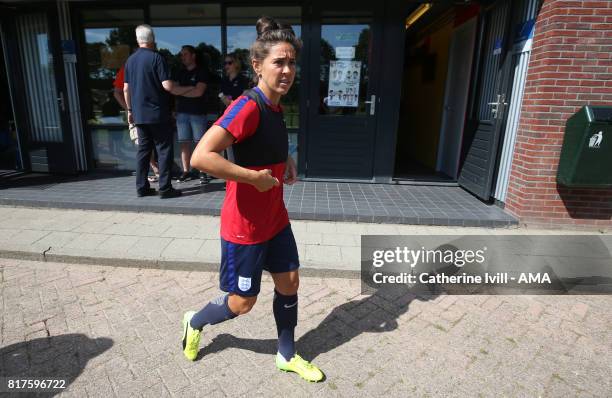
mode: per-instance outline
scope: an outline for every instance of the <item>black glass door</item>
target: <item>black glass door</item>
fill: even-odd
[[[379,82],[378,77],[380,53],[380,17],[372,7],[345,6],[329,4],[314,11],[310,65],[312,83],[309,94],[309,118],[307,139],[306,178],[371,180],[373,176],[376,119],[380,99],[378,91]]]
[[[13,98],[17,105],[17,119],[21,134],[26,144],[26,161],[32,171],[59,173],[76,173],[77,169],[75,152],[69,122],[68,98],[66,93],[62,53],[60,47],[59,33],[57,29],[57,11],[54,6],[38,7],[34,10],[18,10],[10,26],[13,39],[9,43],[10,75],[14,77],[16,92],[21,93]]]

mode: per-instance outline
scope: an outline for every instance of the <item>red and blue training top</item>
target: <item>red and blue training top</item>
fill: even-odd
[[[221,237],[227,241],[240,244],[254,244],[268,241],[289,224],[287,211],[283,199],[283,181],[288,153],[288,137],[281,106],[271,103],[260,89],[256,87],[233,101],[222,116],[214,123],[229,132],[236,139],[232,148],[236,164],[251,170],[271,169],[273,175],[281,184],[265,192],[260,192],[250,184],[227,181],[226,195],[221,212]]]

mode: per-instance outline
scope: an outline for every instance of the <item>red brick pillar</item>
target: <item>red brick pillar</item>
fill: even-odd
[[[612,189],[569,189],[557,185],[556,176],[563,139],[565,124],[568,118],[584,105],[612,105],[612,1],[588,1],[544,0],[535,25],[535,33],[529,66],[505,208],[527,225],[557,226],[612,227]]]

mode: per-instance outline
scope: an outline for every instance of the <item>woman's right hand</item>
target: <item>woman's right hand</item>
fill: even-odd
[[[264,192],[269,190],[275,186],[279,186],[280,184],[277,178],[273,177],[271,169],[260,170],[256,171],[257,175],[252,185],[260,192]]]

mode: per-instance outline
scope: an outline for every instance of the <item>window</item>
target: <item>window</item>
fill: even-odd
[[[241,59],[242,64],[245,65],[245,75],[251,80],[253,76],[253,72],[250,66],[250,58],[249,54],[251,45],[255,40],[257,36],[255,25],[259,17],[263,15],[268,15],[283,23],[290,24],[299,38],[301,38],[301,7],[297,6],[291,7],[227,7],[227,53],[236,52]],[[297,163],[297,148],[300,110],[299,103],[301,84],[301,71],[300,62],[298,61],[296,76],[294,83],[289,93],[280,100],[284,110],[285,121],[289,131],[289,152]]]
[[[211,80],[207,86],[206,95],[210,124],[223,110],[217,94],[222,75],[224,55],[222,49],[221,4],[154,4],[149,6],[149,19],[145,20],[145,8],[110,8],[94,7],[81,9],[80,14],[85,42],[86,88],[90,106],[85,110],[92,139],[96,168],[135,169],[135,147],[129,138],[126,115],[113,96],[113,82],[117,73],[133,50],[137,48],[135,29],[139,24],[148,23],[153,27],[158,51],[165,57],[172,72],[176,72],[181,66],[179,53],[183,45],[193,45],[198,53],[198,63],[207,69]],[[255,22],[262,15],[270,15],[282,22],[291,24],[297,36],[301,37],[301,6],[288,7],[227,7],[227,52],[236,52],[242,58],[246,77],[252,78],[249,56],[250,46],[256,38]],[[291,90],[282,100],[287,125],[289,129],[291,154],[297,159],[297,132],[299,120],[300,67],[298,63],[296,79]]]
[[[172,5],[151,5],[151,24],[154,28],[158,50],[165,58],[174,76],[181,66],[179,53],[183,45],[191,45],[196,48],[198,65],[208,71],[210,80],[207,85],[205,94],[207,105],[207,112],[211,115],[209,119],[215,119],[221,110],[218,96],[222,67],[221,20],[221,8],[219,4],[176,4]]]
[[[113,82],[118,71],[128,58],[132,50],[136,48],[135,29],[138,25],[144,23],[144,11],[140,9],[104,9],[96,8],[81,11],[81,19],[83,23],[85,43],[86,82],[90,107],[87,111],[88,127],[91,134],[95,165],[99,168],[124,169],[135,169],[135,147],[129,138],[127,127],[127,119],[125,113],[113,95]]]
[[[228,53],[235,52],[241,57],[242,64],[248,66],[244,68],[247,76],[251,79],[253,73],[250,67],[250,58],[249,54],[251,45],[257,37],[255,25],[259,17],[263,15],[269,15],[284,23],[291,24],[297,36],[301,38],[301,7],[228,7],[227,12],[227,49]],[[295,129],[299,128],[299,104],[300,82],[300,67],[298,62],[296,78],[290,92],[282,98],[282,103],[285,113],[286,122],[289,129]]]
[[[99,124],[117,123],[122,122],[121,107],[117,104],[112,95],[113,83],[117,72],[124,63],[130,54],[132,49],[136,48],[135,27],[144,22],[144,12],[139,9],[97,9],[82,11],[81,16],[83,21],[86,50],[87,83],[91,105],[88,116],[90,123]]]

